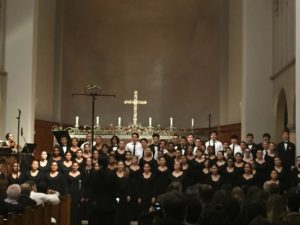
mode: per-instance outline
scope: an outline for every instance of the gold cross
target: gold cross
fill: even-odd
[[[136,126],[137,124],[137,117],[138,115],[137,110],[137,106],[140,104],[147,104],[147,101],[143,100],[138,100],[138,92],[136,89],[134,92],[134,99],[132,100],[126,100],[125,99],[124,104],[132,104],[133,106],[133,126]]]

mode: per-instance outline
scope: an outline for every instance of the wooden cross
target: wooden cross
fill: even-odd
[[[134,96],[133,100],[126,100],[125,99],[124,104],[132,104],[133,106],[133,126],[137,126],[137,117],[138,115],[137,110],[137,106],[141,104],[147,104],[147,101],[143,100],[138,100],[138,92],[136,89],[134,92]]]

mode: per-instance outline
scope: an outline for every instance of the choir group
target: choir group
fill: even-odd
[[[1,174],[1,179],[7,181],[0,183],[8,185],[28,183],[37,186],[35,192],[48,194],[57,193],[61,195],[70,194],[72,198],[72,225],[77,225],[83,220],[89,220],[93,224],[127,224],[131,221],[136,221],[148,216],[149,210],[158,202],[160,197],[175,185],[183,193],[187,193],[190,188],[198,185],[210,187],[215,193],[225,187],[235,188],[239,187],[246,193],[249,188],[257,186],[266,191],[276,191],[282,195],[300,184],[300,156],[296,157],[295,145],[289,141],[289,133],[285,131],[282,134],[282,141],[278,143],[272,142],[269,133],[264,134],[261,144],[255,144],[253,134],[247,134],[246,140],[239,142],[237,136],[232,136],[230,143],[225,142],[221,143],[218,139],[217,132],[211,132],[209,141],[204,142],[199,138],[195,138],[192,134],[181,137],[175,134],[172,140],[160,140],[159,134],[154,134],[150,145],[147,139],[139,139],[139,133],[131,133],[132,140],[127,143],[116,136],[112,137],[109,145],[105,144],[100,136],[96,137],[93,144],[89,133],[84,143],[79,143],[77,138],[72,138],[70,146],[66,137],[61,137],[60,144],[55,146],[51,152],[43,151],[39,158],[33,158],[30,163],[14,161],[10,174]],[[5,201],[5,194],[4,194],[1,201]]]

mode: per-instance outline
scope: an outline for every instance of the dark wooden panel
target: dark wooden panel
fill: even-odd
[[[48,152],[52,152],[53,142],[52,127],[55,125],[59,125],[59,123],[48,121],[39,120],[35,120],[35,133],[34,140],[37,145],[35,152],[35,157],[39,158],[41,152],[44,150]]]

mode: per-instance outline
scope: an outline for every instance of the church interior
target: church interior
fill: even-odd
[[[300,224],[300,148],[300,116],[300,61],[296,60],[300,55],[300,1],[296,0],[130,0],[25,0],[0,0],[0,204],[0,224],[26,225],[43,224],[77,225],[124,224],[191,224],[208,225],[221,224],[216,218],[225,218],[222,224],[242,225],[269,224]],[[18,191],[35,201],[32,208],[24,207],[9,196]],[[288,210],[281,209],[280,216],[273,212],[281,200]],[[186,196],[196,191],[197,201]],[[244,215],[248,209],[254,215],[251,219]],[[200,208],[189,213],[189,207]],[[260,209],[255,213],[251,207]],[[197,214],[194,222],[192,215]]]

